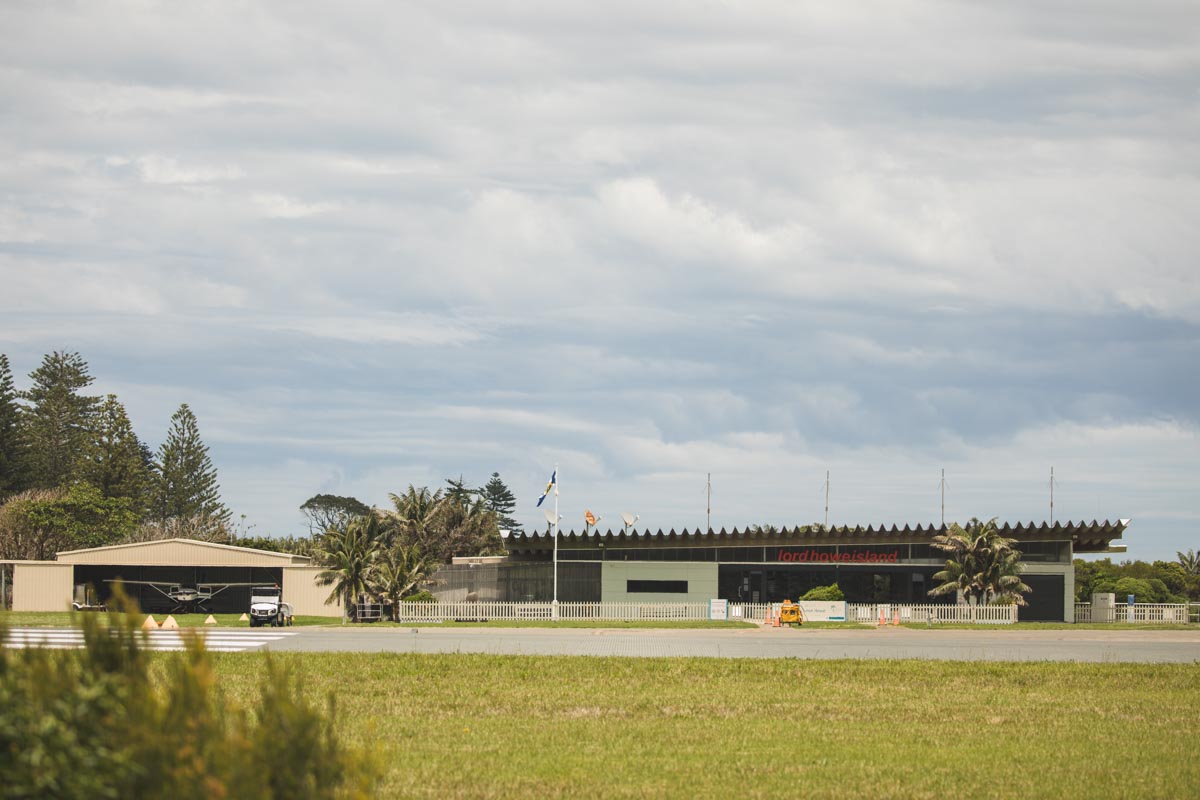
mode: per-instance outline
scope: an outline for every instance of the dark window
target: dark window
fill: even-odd
[[[558,559],[561,561],[598,561],[602,560],[602,551],[598,549],[590,549],[568,550],[560,548],[558,552]]]
[[[1034,542],[1018,541],[1013,547],[1022,553],[1022,561],[1053,562],[1065,562],[1069,560],[1066,541]]]
[[[688,590],[688,581],[684,580],[627,580],[627,593],[673,593],[686,594]]]

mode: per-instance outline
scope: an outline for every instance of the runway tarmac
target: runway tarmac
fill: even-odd
[[[267,644],[263,649],[278,651],[465,653],[655,657],[693,656],[727,658],[882,659],[1184,663],[1200,663],[1200,631],[1011,630],[997,631],[884,628],[875,630],[817,629],[676,630],[664,629],[609,629],[382,627],[359,626],[342,628],[300,628],[296,636]]]

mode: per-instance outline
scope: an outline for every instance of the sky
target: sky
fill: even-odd
[[[704,527],[709,472],[713,528],[824,522],[827,470],[830,524],[939,523],[944,469],[946,519],[1047,520],[1053,467],[1055,519],[1129,519],[1128,557],[1165,560],[1200,544],[1200,9],[1194,2],[778,2],[184,3],[11,2],[0,5],[0,344],[22,389],[46,352],[79,352],[91,366],[94,393],[117,393],[142,439],[157,448],[179,403],[193,407],[236,521],[253,535],[306,533],[299,506],[315,493],[341,494],[387,508],[390,494],[460,476],[478,486],[496,471],[518,497],[517,519],[528,529],[547,525],[535,502],[557,463],[563,528],[581,530],[586,507],[615,529],[626,511],[652,531]]]

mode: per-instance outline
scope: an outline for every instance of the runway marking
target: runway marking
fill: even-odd
[[[193,632],[202,637],[209,652],[237,652],[257,649],[276,641],[295,635],[297,631],[275,630],[258,630],[182,629],[178,630],[151,630],[146,632],[145,649],[155,651],[179,651],[185,649],[184,634]],[[83,633],[77,629],[15,628],[9,630],[2,644],[6,647],[16,649],[39,647],[50,649],[80,649],[83,645]]]

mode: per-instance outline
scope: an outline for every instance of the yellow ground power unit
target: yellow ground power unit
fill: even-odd
[[[803,625],[803,614],[798,603],[785,599],[781,605],[779,619],[781,624],[788,624]]]

